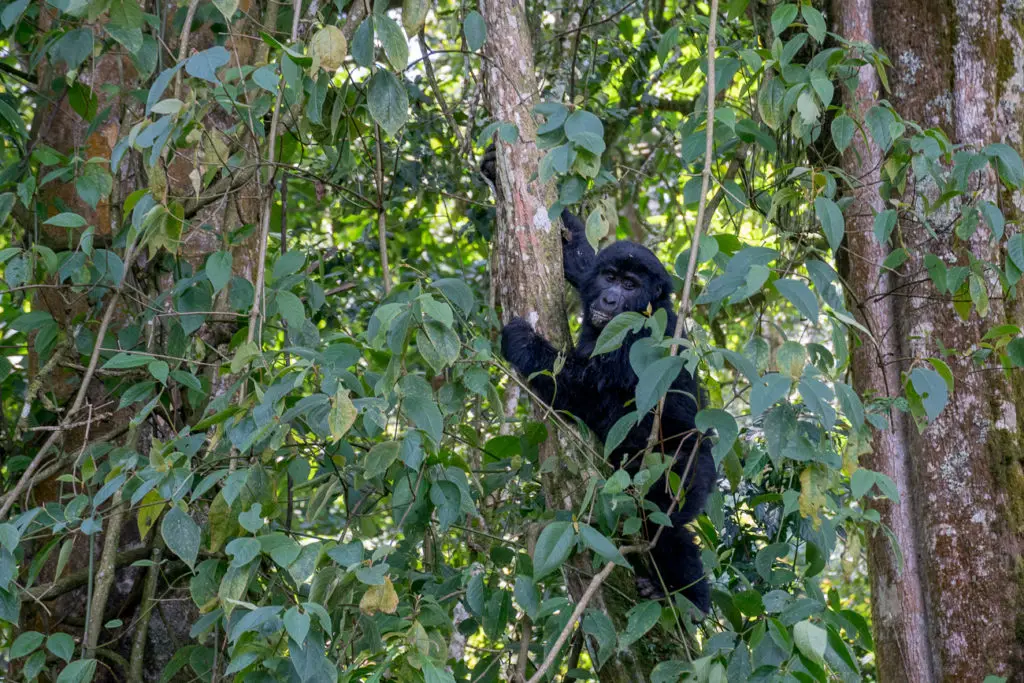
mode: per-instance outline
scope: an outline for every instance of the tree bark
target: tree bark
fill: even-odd
[[[855,192],[847,223],[848,279],[857,317],[872,333],[853,354],[853,374],[858,391],[893,397],[900,395],[902,374],[930,358],[943,358],[951,367],[956,385],[943,412],[920,433],[906,413],[890,412],[888,431],[877,433],[864,465],[891,476],[900,489],[901,501],[877,506],[903,556],[902,569],[887,537],[877,533],[868,548],[879,681],[973,681],[991,674],[1022,680],[1022,645],[1016,634],[1021,624],[1020,545],[1024,521],[1019,513],[1022,498],[1020,379],[1009,380],[992,358],[981,368],[969,356],[989,329],[1016,317],[1003,300],[998,279],[987,279],[990,312],[983,320],[975,310],[965,322],[923,274],[925,254],[933,253],[949,265],[967,265],[970,257],[1001,264],[1003,247],[982,227],[965,243],[955,239],[951,229],[933,233],[916,221],[901,219],[897,241],[908,249],[911,259],[896,274],[880,266],[890,249],[872,237],[872,214],[885,208],[878,193],[882,152],[858,134],[843,160],[844,169],[863,183]],[[938,4],[924,0],[842,0],[832,4],[843,37],[875,44],[892,58],[890,102],[905,119],[944,130],[953,143],[975,151],[997,140],[1021,148],[1021,85],[1014,80],[1024,57],[1015,11],[996,2],[959,1]],[[859,119],[883,96],[873,66],[862,66],[858,89],[847,94],[847,106]],[[971,190],[1012,215],[1019,197],[1002,195],[994,172],[988,167],[972,177]],[[908,189],[905,200],[934,199],[935,189],[919,185]],[[944,356],[945,348],[961,352]],[[957,206],[945,218],[955,218]]]
[[[244,180],[217,193],[217,199],[187,208],[197,195],[190,177],[200,156],[178,151],[148,166],[139,152],[129,151],[114,172],[113,191],[93,208],[78,196],[74,182],[50,182],[36,196],[39,223],[62,210],[76,212],[95,228],[94,245],[108,249],[127,219],[121,208],[130,193],[148,186],[157,202],[169,205],[177,201],[186,206],[186,221],[175,254],[199,271],[209,254],[223,246],[225,235],[247,222],[256,222],[259,212],[259,181],[255,174],[236,176]],[[71,108],[66,92],[41,89],[34,108],[32,145],[46,145],[64,154],[103,159],[108,170],[115,146],[145,114],[130,91],[147,87],[124,50],[117,48],[96,55],[77,77],[97,97],[97,112],[110,108],[110,116],[96,129]],[[110,410],[118,402],[98,376],[63,367],[44,380],[44,388],[67,406],[83,380],[89,385],[78,413],[62,416],[67,421],[89,423],[62,431],[39,479],[30,490],[35,503],[59,500],[66,486],[57,478],[87,443],[108,438],[113,444],[135,446],[144,455],[153,439],[166,440],[185,425],[150,419],[136,429],[127,426],[139,406]],[[85,329],[116,335],[122,328],[142,320],[149,351],[165,355],[171,317],[156,317],[137,302],[139,291],[154,296],[174,284],[169,275],[156,276],[146,248],[125,259],[125,280],[131,282],[133,297],[108,292],[94,308],[86,293],[70,297],[65,289],[37,289],[32,309],[51,312],[64,334],[74,336],[78,320],[85,320]],[[198,613],[185,590],[162,583],[158,618],[153,617],[143,662],[130,661],[132,670],[143,671],[143,680],[158,680],[180,643],[189,641],[189,628]],[[104,613],[127,602],[147,572],[111,563],[86,581],[96,589],[85,650],[90,657],[104,641]],[[45,632],[67,631],[78,635],[72,624],[85,620],[85,586],[46,599],[46,610],[27,600],[23,606],[26,625]],[[174,36],[173,19],[178,4],[165,2],[162,8],[143,0],[142,8],[166,19],[166,35],[173,39],[164,52],[164,67],[172,65],[179,50],[185,55],[213,46],[217,38],[206,24]],[[113,557],[112,548],[149,554],[137,532],[133,509],[123,531],[104,525],[114,533],[116,547],[105,537],[92,540],[95,556]],[[234,25],[225,46],[232,54],[232,65],[253,63],[255,42],[244,20]],[[225,348],[237,326],[233,318],[212,315],[196,334],[208,347]],[[232,251],[234,273],[254,281],[259,250],[255,237],[237,242]],[[77,244],[82,231],[42,225],[39,241],[58,250]],[[205,136],[229,129],[235,121],[221,107],[211,107],[202,121]],[[90,550],[87,538],[77,534],[67,569],[71,572],[88,571]],[[64,69],[43,58],[37,66],[37,82],[46,86],[60,82]],[[99,667],[95,681],[127,680],[129,671],[119,671],[118,660],[110,660],[111,667]],[[126,624],[158,613],[143,600],[134,611],[123,614]],[[40,2],[40,25],[43,32],[60,19],[56,11]],[[252,165],[260,160],[251,135],[235,142],[249,152]],[[113,639],[116,655],[129,659],[132,639]],[[34,234],[33,216],[28,212],[19,217],[27,234]],[[43,583],[52,579],[55,554],[39,578]],[[85,25],[100,37],[105,17]],[[225,295],[215,300],[216,310],[228,310]],[[244,9],[258,16],[260,8],[245,1]],[[189,230],[189,226],[210,225],[211,230]],[[103,419],[90,419],[94,411],[107,414]],[[109,326],[96,325],[103,318]]]
[[[537,169],[542,154],[535,144],[536,127],[531,110],[539,99],[534,58],[523,0],[484,0],[480,5],[489,38],[485,46],[485,97],[494,120],[514,123],[518,129],[517,143],[497,142],[497,224],[492,247],[492,291],[504,323],[517,314],[527,320],[557,347],[566,348],[571,344],[564,301],[560,222],[549,219],[548,208],[555,200],[555,188],[537,181]],[[588,465],[571,437],[551,420],[547,422],[549,436],[540,448],[546,502],[550,509],[577,510],[586,489],[579,479],[588,472]],[[617,654],[599,671],[601,682],[647,681],[656,660],[639,652],[641,645]],[[564,576],[572,599],[580,600],[593,573],[589,553],[574,557]],[[591,602],[592,608],[607,612],[620,629],[625,623],[624,615],[629,606],[603,588]],[[632,579],[619,571],[617,578],[618,589],[633,592]],[[543,421],[546,410],[534,404],[534,418]]]

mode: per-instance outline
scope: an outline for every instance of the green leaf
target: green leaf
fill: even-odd
[[[283,619],[284,625],[290,637],[298,644],[303,644],[309,631],[311,620],[309,614],[301,612],[294,606],[287,610]]]
[[[1012,262],[1019,270],[1024,271],[1024,236],[1018,233],[1011,236],[1007,241],[1007,253]]]
[[[49,312],[45,311],[33,311],[22,315],[15,319],[10,325],[12,329],[26,334],[50,324],[55,324],[55,320]]]
[[[230,54],[227,49],[221,46],[216,46],[195,54],[185,62],[185,71],[190,75],[207,81],[216,85],[221,82],[216,74],[216,70],[226,65],[230,60]]]
[[[948,392],[946,383],[939,373],[932,369],[917,367],[910,374],[910,378],[914,391],[921,397],[924,408],[930,421],[936,419],[945,406],[948,400]]]
[[[782,124],[785,116],[785,103],[786,89],[779,78],[767,78],[759,88],[757,98],[757,105],[760,116],[767,126],[773,130],[778,130]]]
[[[788,279],[775,281],[774,286],[778,292],[791,302],[812,325],[817,325],[819,311],[817,298],[807,285],[802,280]]]
[[[231,362],[230,367],[232,374],[237,374],[243,370],[248,364],[252,360],[260,356],[262,352],[255,342],[247,342],[241,344],[236,350]]]
[[[374,34],[372,18],[368,17],[360,24],[355,33],[350,48],[352,57],[357,64],[365,68],[369,68],[373,65],[374,49],[374,45],[373,40]]]
[[[637,423],[638,416],[636,411],[631,411],[617,420],[609,431],[604,443],[604,457],[607,459],[611,454],[623,441]]]
[[[213,287],[213,293],[216,294],[228,284],[232,275],[233,257],[231,253],[227,251],[217,251],[210,255],[206,262],[205,271],[206,275]]]
[[[272,273],[272,280],[277,281],[289,275],[296,273],[305,265],[306,257],[304,252],[297,250],[293,250],[284,253],[275,261]]]
[[[33,652],[41,646],[45,638],[44,634],[34,631],[30,631],[22,633],[18,636],[10,648],[9,655],[10,659],[17,659],[25,656]]]
[[[103,364],[102,368],[112,370],[136,368],[148,365],[152,359],[152,356],[127,352],[122,352],[117,354]]]
[[[889,239],[897,223],[897,211],[890,209],[877,213],[874,219],[873,231],[876,238],[880,244],[885,245],[889,242]]]
[[[434,281],[432,285],[443,293],[446,298],[447,298],[465,314],[471,314],[475,308],[475,298],[472,290],[463,280],[454,278],[447,278]]]
[[[828,642],[826,630],[815,625],[808,620],[804,620],[794,625],[793,630],[793,638],[796,646],[804,656],[820,664],[826,663],[824,657]]]
[[[6,6],[0,14],[0,23],[2,23],[3,29],[7,30],[14,26],[20,19],[28,5],[28,0],[16,0]]]
[[[401,449],[401,443],[397,441],[387,441],[375,444],[368,453],[365,460],[364,476],[368,478],[372,478],[383,475],[394,461],[397,460]]]
[[[802,5],[801,11],[808,28],[808,32],[816,41],[820,43],[824,41],[826,34],[826,24],[823,16],[820,11],[809,5]]]
[[[614,544],[602,534],[591,526],[584,524],[580,524],[579,529],[579,533],[584,545],[593,551],[602,558],[607,561],[611,561],[620,566],[629,568],[631,566]]]
[[[161,535],[167,547],[193,570],[198,556],[201,538],[201,532],[199,527],[186,512],[174,505],[165,516],[161,526]]]
[[[790,3],[785,3],[778,6],[773,13],[771,17],[771,24],[774,36],[780,36],[796,19],[799,9],[797,5]]]
[[[982,153],[991,159],[1000,177],[1008,185],[1017,188],[1024,186],[1024,164],[1019,154],[1015,149],[1004,143],[993,143],[983,148]]]
[[[231,540],[225,547],[225,551],[232,559],[231,565],[235,567],[242,567],[258,557],[261,551],[261,544],[259,540],[251,537],[241,537]]]
[[[44,221],[44,225],[51,225],[59,227],[74,228],[83,227],[88,223],[83,217],[75,213],[67,212],[62,212]]]
[[[403,401],[403,406],[410,417],[418,428],[422,430],[432,440],[435,445],[439,444],[443,435],[443,418],[436,402],[433,397],[417,396],[408,396]]]
[[[547,525],[541,533],[538,538],[533,557],[534,581],[538,581],[548,574],[562,566],[570,554],[575,542],[575,534],[571,523],[563,521],[555,521]]]
[[[367,89],[367,97],[370,114],[377,123],[392,137],[403,127],[408,118],[408,95],[402,82],[388,71],[380,69],[371,77]]]
[[[86,659],[84,660],[78,660],[67,665],[61,672],[57,678],[57,683],[90,683],[95,673],[97,665],[97,660],[93,659]]]
[[[254,503],[248,510],[243,512],[238,515],[238,523],[247,531],[254,534],[258,532],[264,525],[264,520],[262,514],[262,503]]]
[[[69,634],[65,633],[54,633],[48,637],[46,646],[47,650],[59,658],[66,662],[70,662],[74,654],[75,644],[73,637]]]
[[[305,316],[304,307],[301,300],[296,295],[289,291],[284,290],[276,291],[275,298],[279,313],[290,329],[296,330],[301,329]]]
[[[645,601],[632,608],[627,614],[628,621],[625,631],[619,638],[619,649],[625,649],[644,636],[658,621],[661,615],[661,604],[656,601]]]
[[[377,35],[381,42],[387,59],[395,70],[400,72],[407,66],[409,54],[408,41],[402,29],[396,22],[386,15],[377,13],[374,18]]]
[[[224,17],[229,24],[238,8],[239,4],[239,0],[213,0],[213,4]]]
[[[474,10],[467,13],[463,26],[463,30],[466,38],[468,50],[475,52],[481,48],[485,42],[487,37],[485,21],[479,12]]]
[[[830,246],[833,251],[837,250],[845,233],[845,224],[842,212],[834,201],[825,197],[817,197],[814,203],[817,217],[821,224]]]
[[[590,112],[579,110],[569,116],[566,120],[564,126],[566,137],[575,144],[585,149],[595,155],[600,156],[605,150],[604,134],[603,125],[598,117]]]
[[[683,359],[678,356],[662,358],[650,364],[640,376],[636,389],[636,400],[637,410],[640,415],[644,415],[652,409],[666,393],[679,374],[682,368]]]
[[[592,357],[613,351],[620,348],[627,334],[631,332],[639,332],[647,318],[639,313],[628,311],[617,315],[604,326],[596,342]]]
[[[856,129],[856,125],[853,119],[845,114],[842,114],[834,119],[831,125],[831,134],[836,148],[842,153],[848,148],[852,141]]]
[[[148,364],[148,370],[152,376],[166,386],[169,370],[169,365],[163,360],[156,359],[150,361]]]
[[[717,433],[718,439],[712,449],[716,464],[720,462],[731,449],[739,434],[739,429],[735,419],[731,414],[724,410],[718,409],[704,408],[695,416],[695,424],[700,431],[707,431],[713,428]]]
[[[1024,367],[1024,338],[1019,337],[1010,341],[1006,348],[1007,355],[1015,367]]]

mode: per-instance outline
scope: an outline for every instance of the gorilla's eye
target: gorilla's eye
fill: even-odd
[[[622,281],[622,285],[623,289],[627,290],[631,290],[635,289],[638,285],[636,281],[631,278],[624,278]]]
[[[615,282],[615,278],[613,274],[609,273],[605,273],[603,276],[604,280],[609,283],[613,283]]]

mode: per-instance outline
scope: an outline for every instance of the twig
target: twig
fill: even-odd
[[[88,582],[90,575],[87,567],[51,583],[23,590],[20,595],[20,601],[25,602],[32,600],[41,600],[48,601],[54,599],[83,586]],[[147,558],[151,551],[149,546],[128,550],[118,554],[115,559],[115,567],[119,568]]]
[[[154,547],[152,553],[152,565],[148,568],[143,589],[143,593],[138,610],[139,617],[135,626],[130,657],[130,664],[129,679],[130,683],[142,683],[145,648],[152,609],[156,606],[155,596],[160,570],[160,565],[162,553],[162,539],[154,530]]]
[[[603,569],[593,578],[578,602],[568,622],[559,635],[544,661],[527,683],[539,683],[557,658],[560,651],[588,604],[604,581],[611,573],[615,565],[615,562],[607,562]]]
[[[390,294],[391,286],[387,250],[386,217],[384,209],[383,170],[381,132],[379,124],[375,124],[376,160],[376,174],[378,225],[378,238],[384,289],[385,295]]]
[[[123,279],[114,292],[108,305],[96,335],[96,339],[88,366],[70,410],[65,414],[65,419],[69,419],[81,408],[98,364],[102,343],[115,311],[120,303],[125,282]],[[23,473],[15,487],[7,496],[0,508],[0,521],[5,519],[11,508],[32,480],[34,474],[44,460],[50,449],[54,447],[62,431],[53,431]],[[124,264],[132,261],[135,244],[131,243],[126,250]]]
[[[423,61],[427,77],[443,115],[451,128],[461,148],[464,143],[461,131],[454,119],[449,109],[437,82],[432,64],[430,58],[431,53],[427,45],[425,38],[425,29],[421,28],[418,36],[421,49],[424,56]]]
[[[697,220],[694,228],[686,274],[673,338],[678,340],[685,332],[685,320],[690,311],[692,286],[698,261],[700,236],[704,225],[707,206],[707,194],[709,189],[713,159],[714,140],[715,84],[716,77],[715,70],[716,36],[718,6],[718,0],[711,0],[708,38],[707,109],[705,139],[705,160],[702,172],[701,192],[699,200]],[[652,448],[660,431],[664,400],[662,396],[657,408],[648,440],[648,448]],[[672,357],[678,355],[679,343],[673,342],[668,356]]]
[[[112,512],[109,517],[107,527],[104,534],[104,543],[96,576],[92,607],[84,639],[85,658],[93,658],[99,641],[99,636],[105,621],[104,616],[111,589],[116,575],[117,565],[117,549],[125,516],[125,506],[122,502],[121,490],[117,490],[111,501]]]
[[[181,63],[185,58],[187,54],[191,30],[191,25],[197,9],[198,4],[198,0],[190,0],[180,39],[177,59],[177,63]],[[182,75],[180,68],[175,75],[174,97],[180,100]]]

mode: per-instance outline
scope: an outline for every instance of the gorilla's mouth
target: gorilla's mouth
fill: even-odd
[[[591,307],[590,311],[591,315],[591,322],[598,327],[602,327],[608,323],[613,317],[611,314],[599,310],[595,307]]]

